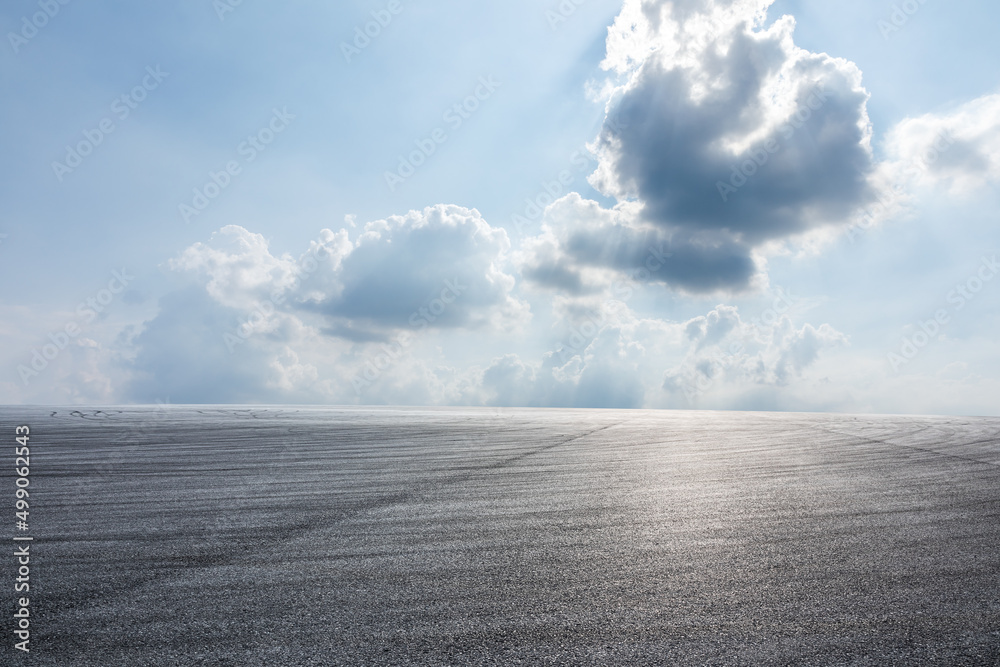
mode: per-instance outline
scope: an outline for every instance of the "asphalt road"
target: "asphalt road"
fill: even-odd
[[[31,654],[13,650],[15,557],[0,557],[7,622],[2,664],[65,665],[999,665],[1000,646],[1000,419],[630,411],[329,409],[206,407],[91,409],[0,408],[0,433],[7,434],[9,463],[0,467],[0,502],[9,504],[8,545],[14,545],[14,425],[29,424],[31,432]]]

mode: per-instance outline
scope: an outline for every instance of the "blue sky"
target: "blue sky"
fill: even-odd
[[[1000,82],[996,3],[722,0],[465,3],[303,2],[288,6],[200,1],[173,4],[16,1],[0,10],[3,134],[0,291],[0,403],[251,402],[649,407],[999,414],[998,280],[992,280],[1000,167]]]

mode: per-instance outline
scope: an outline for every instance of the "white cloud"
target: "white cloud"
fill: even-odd
[[[486,325],[502,327],[527,317],[527,305],[512,296],[515,280],[507,270],[510,242],[504,229],[491,227],[476,210],[457,206],[440,205],[368,223],[334,272],[335,279],[342,287],[335,293],[310,293],[296,302],[329,318],[335,332],[353,330],[371,332],[418,327],[475,329]]]
[[[290,256],[276,257],[271,255],[268,243],[262,235],[252,233],[237,225],[228,225],[213,234],[209,242],[195,244],[184,251],[179,257],[168,262],[168,267],[174,270],[205,275],[208,279],[206,286],[208,293],[222,305],[235,308],[248,308],[276,288],[280,289],[291,283],[295,272],[294,260]]]
[[[757,27],[763,22],[766,10],[775,0],[676,0],[669,2],[658,0],[626,0],[622,10],[608,31],[607,54],[602,67],[622,73],[631,73],[643,65],[654,53],[672,61],[690,63],[696,61],[711,40],[745,22],[751,27]]]
[[[885,159],[879,163],[871,179],[876,191],[876,201],[859,212],[847,235],[852,241],[863,231],[890,220],[913,212],[922,195],[942,195],[967,198],[1000,181],[1000,94],[991,94],[969,101],[949,113],[927,114],[902,120],[888,131],[884,143]]]
[[[695,318],[684,324],[684,330],[692,345],[682,360],[664,374],[664,389],[678,398],[682,396],[690,404],[694,404],[704,396],[720,392],[753,392],[762,387],[778,388],[787,386],[803,376],[809,367],[817,361],[823,351],[847,344],[847,337],[828,324],[815,327],[808,323],[797,329],[787,316],[774,317],[770,325],[744,321],[735,307],[719,305],[705,316]]]
[[[490,226],[476,210],[443,205],[367,223],[352,243],[346,231],[323,230],[299,258],[272,255],[266,238],[235,225],[224,227],[206,243],[193,244],[167,266],[196,280],[196,287],[178,291],[162,300],[159,314],[135,334],[132,392],[148,401],[165,392],[176,401],[229,400],[287,400],[353,402],[361,399],[351,380],[383,352],[380,346],[404,333],[412,340],[432,331],[502,329],[529,321],[528,305],[512,295],[516,280],[506,269],[510,247],[505,231]],[[409,356],[416,350],[428,354],[420,345],[402,351],[406,359],[398,360],[377,379],[385,392],[406,384],[415,390],[408,400],[417,400],[427,388],[425,367]],[[377,390],[363,397],[377,400]]]
[[[639,317],[624,307],[605,312],[600,325],[557,350],[546,354],[540,364],[531,364],[511,353],[498,358],[483,372],[482,381],[488,401],[500,405],[548,405],[582,407],[692,407],[721,393],[750,405],[762,390],[774,395],[792,391],[825,352],[847,344],[847,338],[828,324],[794,327],[788,316],[769,311],[766,323],[744,320],[735,306],[720,305],[706,314],[680,323]]]
[[[981,97],[967,103],[948,114],[927,114],[900,122],[889,133],[886,140],[887,166],[898,180],[912,178],[915,185],[943,187],[956,194],[967,194],[979,187],[1000,182],[1000,93]]]

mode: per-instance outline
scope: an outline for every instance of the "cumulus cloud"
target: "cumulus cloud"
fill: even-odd
[[[826,323],[817,328],[807,323],[799,330],[793,331],[782,340],[780,346],[780,354],[774,372],[776,380],[779,384],[786,384],[791,377],[801,375],[807,367],[814,363],[819,357],[821,351],[826,348],[836,347],[847,343],[847,337]]]
[[[637,408],[650,406],[651,392],[658,393],[658,369],[682,338],[677,324],[638,317],[621,302],[607,303],[594,310],[581,308],[579,301],[569,300],[562,304],[564,317],[573,324],[564,341],[542,356],[539,363],[531,363],[512,353],[493,359],[483,372],[480,381],[481,402],[494,405]]]
[[[408,328],[473,328],[487,324],[503,324],[504,318],[516,320],[527,315],[527,306],[511,295],[516,279],[505,270],[510,246],[505,230],[491,227],[476,210],[456,206],[441,205],[367,223],[356,240],[350,242],[347,232],[324,229],[300,257],[272,255],[266,238],[233,224],[220,229],[207,243],[196,243],[167,264],[173,270],[203,279],[207,293],[223,307],[253,310],[262,302],[273,302],[267,311],[322,315],[327,321],[326,332],[353,340],[379,340],[385,330]]]
[[[689,321],[685,324],[684,331],[688,339],[696,343],[698,350],[710,345],[720,343],[727,335],[741,324],[737,308],[730,306],[721,305],[705,316],[700,316]]]
[[[266,238],[233,224],[220,229],[209,241],[192,245],[167,264],[170,269],[191,279],[193,286],[162,298],[159,313],[133,337],[132,394],[149,401],[165,392],[176,400],[203,401],[214,395],[225,401],[256,400],[357,400],[350,378],[364,371],[382,350],[377,346],[408,336],[405,347],[409,355],[413,336],[425,330],[500,330],[528,319],[528,306],[511,294],[516,280],[506,270],[510,245],[504,230],[491,227],[474,209],[443,205],[367,223],[353,242],[346,231],[323,230],[299,256],[273,254]],[[387,374],[386,385],[410,381],[401,376],[416,373],[411,364],[399,360]]]
[[[873,198],[871,134],[860,70],[851,62],[797,48],[792,39],[794,20],[786,15],[767,28],[762,24],[769,1],[712,0],[663,2],[629,0],[609,33],[606,67],[615,70],[626,80],[612,92],[607,119],[593,147],[599,164],[589,180],[602,194],[637,205],[605,212],[575,200],[577,220],[558,211],[548,223],[546,247],[529,259],[524,276],[543,285],[580,287],[585,267],[602,267],[621,272],[642,265],[651,246],[672,258],[652,279],[690,293],[750,288],[762,264],[757,255],[761,246],[848,222],[854,212]]]
[[[267,390],[269,357],[257,345],[248,345],[237,355],[231,354],[225,346],[223,334],[233,330],[240,311],[221,305],[202,288],[190,287],[173,292],[162,298],[158,315],[144,326],[130,342],[137,352],[130,368],[133,374],[127,394],[135,401],[149,403],[168,399],[177,403],[222,403],[265,402],[278,399],[277,393]]]
[[[168,267],[178,272],[189,272],[207,278],[206,291],[220,304],[229,307],[248,307],[255,301],[267,295],[272,289],[289,284],[294,274],[294,262],[290,256],[276,257],[271,255],[267,242],[262,235],[252,233],[238,225],[227,225],[212,235],[211,239],[205,243],[199,242],[189,247],[178,257],[168,262]]]
[[[337,370],[338,363],[347,352],[348,344],[324,336],[292,314],[282,313],[271,317],[276,326],[252,327],[244,339],[239,333],[248,316],[245,310],[222,305],[203,286],[191,285],[172,292],[160,299],[158,314],[137,330],[123,334],[122,347],[133,351],[127,363],[131,376],[125,393],[131,400],[146,403],[166,401],[177,403],[284,403],[347,402],[349,384]]]
[[[502,326],[505,320],[517,320],[526,315],[526,306],[511,295],[516,279],[504,270],[511,244],[504,229],[491,227],[476,210],[457,206],[440,205],[368,223],[335,272],[340,287],[335,293],[307,295],[301,304],[330,318],[340,327],[385,328],[427,327],[432,328],[474,328],[488,324]]]
[[[262,236],[237,225],[228,225],[213,234],[207,243],[198,242],[183,251],[180,256],[167,262],[167,266],[178,273],[189,274],[205,280],[205,289],[212,298],[225,307],[248,309],[265,299],[279,300],[282,293],[303,290],[302,279],[305,274],[310,276],[310,288],[333,292],[338,289],[338,284],[328,279],[339,271],[343,260],[351,251],[352,247],[345,230],[335,233],[328,229],[321,230],[318,240],[311,241],[308,249],[297,259],[287,253],[280,256],[272,255],[269,242]]]

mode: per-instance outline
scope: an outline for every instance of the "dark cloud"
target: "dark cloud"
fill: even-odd
[[[683,230],[671,231],[648,225],[631,225],[616,219],[611,212],[595,209],[597,203],[584,200],[574,193],[556,203],[547,213],[547,237],[527,243],[521,257],[521,273],[525,279],[539,286],[574,295],[593,293],[607,287],[605,283],[584,277],[585,269],[612,269],[630,279],[667,285],[688,292],[710,292],[725,289],[746,289],[759,271],[751,247],[731,238],[701,234],[695,237]]]
[[[603,229],[591,229],[567,233],[564,246],[567,253],[578,263],[591,266],[613,268],[630,276],[641,275],[645,281],[662,283],[693,292],[706,292],[724,288],[746,288],[757,270],[749,248],[738,241],[722,238],[684,238],[683,234],[670,235],[660,230],[638,229],[621,226]]]
[[[591,293],[595,290],[585,285],[580,273],[555,261],[541,261],[537,263],[523,265],[522,274],[524,278],[538,285],[573,295],[580,295]]]
[[[825,226],[849,223],[851,215],[874,197],[870,182],[874,168],[866,107],[867,93],[860,83],[860,71],[850,62],[799,50],[792,42],[793,21],[786,16],[765,30],[753,27],[768,1],[628,3],[621,17],[646,16],[646,34],[632,20],[609,37],[609,59],[635,63],[627,83],[621,87],[594,147],[600,161],[590,180],[599,192],[635,206],[608,213],[595,225],[593,211],[580,211],[576,220],[563,215],[546,218],[557,245],[544,257],[528,257],[525,277],[550,286],[578,288],[573,279],[583,267],[601,267],[627,273],[646,263],[651,247],[671,256],[649,279],[688,292],[747,289],[759,269],[755,255],[766,242],[789,239]],[[629,58],[616,57],[615,49],[627,52]],[[634,53],[646,54],[641,62],[635,62]]]
[[[806,231],[820,224],[842,221],[871,195],[867,179],[873,167],[863,124],[866,94],[832,68],[817,66],[799,68],[794,112],[764,134],[757,136],[769,110],[762,89],[765,79],[776,77],[784,64],[778,40],[759,40],[737,33],[728,54],[709,67],[707,74],[719,85],[702,99],[693,101],[690,76],[680,69],[667,69],[657,61],[647,66],[619,104],[615,127],[605,125],[599,144],[616,179],[603,183],[608,194],[637,197],[643,204],[643,218],[668,229],[716,233],[730,240],[753,244]],[[756,136],[746,151],[736,154],[726,148],[724,141]]]

